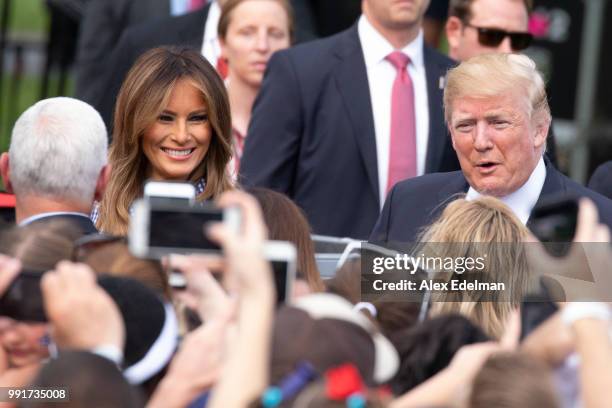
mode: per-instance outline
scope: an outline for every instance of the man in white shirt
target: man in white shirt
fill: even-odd
[[[107,163],[107,131],[99,114],[89,105],[76,99],[64,97],[57,97],[42,100],[30,107],[18,118],[13,128],[9,150],[0,156],[0,171],[6,190],[16,195],[15,216],[17,224],[24,225],[61,219],[72,224],[84,234],[88,234],[98,232],[89,217],[95,199],[100,201],[110,175],[110,167]]]
[[[537,203],[549,197],[563,195],[569,198],[588,197],[597,205],[601,223],[612,226],[612,201],[572,181],[557,170],[543,157],[551,118],[543,80],[533,61],[524,55],[512,54],[484,54],[464,62],[449,72],[444,97],[445,116],[462,171],[428,175],[398,183],[388,196],[381,215],[369,239],[378,242],[415,242],[420,230],[438,217],[448,202],[464,193],[468,200],[484,195],[497,197],[510,207],[520,220],[528,226],[530,214]]]
[[[242,160],[240,181],[245,184],[271,188],[286,194],[303,208],[316,234],[366,238],[374,224],[386,195],[392,185],[402,179],[425,173],[458,169],[458,163],[445,129],[442,108],[442,92],[446,71],[454,64],[450,59],[423,45],[421,22],[429,1],[362,0],[363,15],[353,27],[334,36],[276,53],[270,60],[260,93],[255,103]]]

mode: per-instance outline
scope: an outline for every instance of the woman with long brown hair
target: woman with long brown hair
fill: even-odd
[[[107,233],[122,235],[127,232],[131,204],[143,194],[145,179],[187,181],[195,184],[198,200],[214,199],[223,192],[234,187],[226,170],[231,157],[231,119],[228,99],[224,84],[212,66],[196,51],[187,48],[161,47],[148,51],[139,58],[128,74],[119,93],[115,109],[113,138],[109,155],[109,163],[112,167],[112,175],[101,203],[92,216],[98,228]]]

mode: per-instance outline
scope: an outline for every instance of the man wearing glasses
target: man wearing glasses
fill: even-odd
[[[449,56],[458,61],[464,61],[474,56],[486,53],[496,52],[509,53],[522,51],[530,45],[533,36],[528,32],[528,18],[533,4],[532,0],[450,0],[449,7],[449,16],[445,26],[449,47]]]

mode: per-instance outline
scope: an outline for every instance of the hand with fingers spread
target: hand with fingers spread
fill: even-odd
[[[0,254],[0,297],[2,296],[19,273],[21,269],[21,262],[17,259],[6,256]]]
[[[47,272],[43,277],[41,285],[46,313],[52,326],[52,334],[55,342],[60,348],[83,349],[90,350],[100,346],[112,346],[122,350],[125,342],[125,329],[123,320],[117,306],[107,293],[97,285],[95,274],[87,265],[62,261],[57,265],[55,270]]]

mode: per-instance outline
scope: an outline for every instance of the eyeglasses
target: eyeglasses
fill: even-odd
[[[495,47],[499,46],[506,36],[510,37],[511,46],[514,51],[518,51],[526,49],[531,43],[533,39],[533,35],[527,32],[511,32],[499,29],[480,27],[465,23],[466,26],[476,29],[478,33],[478,41],[482,46],[491,47]]]

